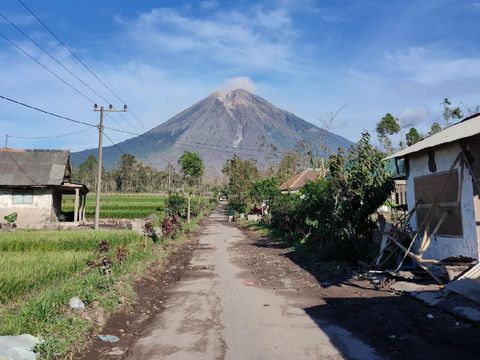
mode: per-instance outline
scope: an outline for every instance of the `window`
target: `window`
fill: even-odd
[[[33,204],[33,191],[31,190],[14,190],[12,194],[13,202],[13,204]]]
[[[436,230],[436,235],[458,236],[462,236],[463,232],[460,202],[458,172],[455,168],[451,173],[445,172],[433,175],[418,177],[414,179],[415,197],[419,204],[416,212],[418,231],[424,231],[426,225],[429,232]],[[420,228],[423,223],[424,227]],[[426,219],[428,213],[428,218]]]

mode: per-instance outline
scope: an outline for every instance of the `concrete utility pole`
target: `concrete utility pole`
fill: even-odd
[[[168,191],[172,190],[171,189],[171,162],[172,161],[168,160],[168,165],[167,163],[168,171]]]
[[[101,185],[102,167],[103,143],[104,119],[104,112],[127,112],[127,105],[124,105],[123,110],[115,110],[111,104],[106,111],[103,106],[98,107],[96,103],[93,110],[100,112],[100,121],[98,126],[99,132],[98,152],[97,171],[96,197],[95,212],[94,229],[98,231],[99,224],[100,202]]]

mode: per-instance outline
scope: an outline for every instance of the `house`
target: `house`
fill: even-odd
[[[480,225],[480,114],[475,114],[450,127],[390,156],[397,164],[403,160],[408,209],[411,213],[410,226],[418,235],[412,248],[419,255],[425,259],[440,260],[453,257],[463,256],[478,259],[479,255]]]
[[[309,168],[296,175],[289,179],[279,186],[279,190],[283,193],[295,193],[299,192],[308,181],[314,181],[320,177],[324,177],[326,174],[326,170],[322,169],[317,169]]]
[[[85,185],[72,183],[70,181],[71,174],[70,155],[68,151],[50,150],[32,150],[0,149],[0,219],[9,214],[17,212],[17,225],[22,226],[38,226],[50,222],[59,220],[61,214],[62,194],[75,194],[74,222],[84,221],[85,215],[86,196],[89,191]]]

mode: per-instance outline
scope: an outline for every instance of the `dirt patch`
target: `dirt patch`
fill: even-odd
[[[330,325],[340,326],[375,349],[385,359],[478,359],[478,340],[480,336],[480,328],[475,324],[461,320],[436,308],[427,306],[407,295],[398,295],[384,287],[374,284],[367,280],[356,279],[354,269],[336,264],[326,263],[297,257],[290,248],[243,228],[249,239],[249,242],[238,242],[233,246],[236,262],[245,269],[245,275],[253,285],[271,289],[289,297],[293,303],[303,309],[320,328]]]
[[[153,264],[145,275],[136,282],[134,287],[138,300],[122,310],[111,315],[100,332],[96,331],[86,349],[76,355],[75,359],[82,360],[115,359],[121,359],[127,356],[131,347],[142,334],[144,330],[153,318],[164,310],[164,304],[167,294],[167,289],[174,283],[179,280],[190,262],[192,254],[198,243],[198,234],[205,227],[205,219],[200,222],[198,227],[179,245],[172,245],[176,247],[168,257],[167,263],[159,262]],[[99,333],[117,336],[120,340],[114,343],[103,342],[95,336]]]

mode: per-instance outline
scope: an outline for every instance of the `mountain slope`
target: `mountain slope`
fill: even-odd
[[[130,153],[156,167],[164,168],[168,160],[176,162],[185,149],[197,151],[205,161],[207,173],[218,173],[226,160],[236,153],[244,157],[256,159],[260,165],[270,162],[279,162],[284,151],[291,151],[299,141],[303,140],[310,145],[315,153],[323,154],[321,147],[323,142],[328,153],[336,151],[339,147],[348,148],[352,143],[343,137],[321,129],[284,110],[279,109],[262,98],[243,89],[238,89],[229,92],[219,91],[212,94],[160,125],[141,135],[118,144],[119,148],[126,153]],[[114,166],[121,154],[114,146],[104,147],[104,163],[107,168]],[[76,166],[92,154],[96,156],[96,148],[71,154],[73,162]]]

